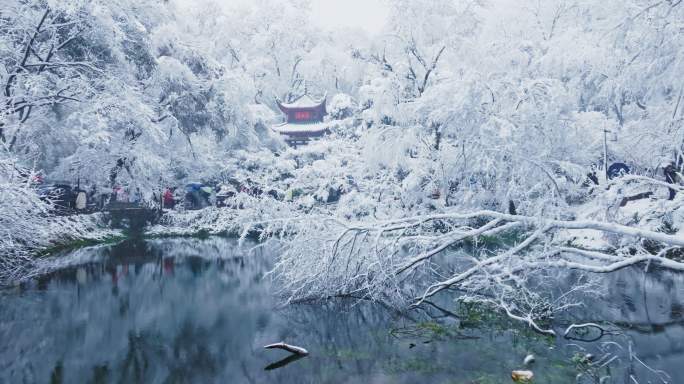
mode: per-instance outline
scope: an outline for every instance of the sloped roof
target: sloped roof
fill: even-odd
[[[289,123],[285,123],[274,125],[273,124],[272,129],[276,132],[286,135],[292,134],[303,135],[313,135],[320,134],[324,132],[330,128],[330,124],[325,122],[319,123],[297,124]]]
[[[280,103],[281,106],[285,108],[314,108],[318,107],[325,102],[325,97],[319,100],[315,100],[308,95],[309,94],[304,94],[296,99],[290,103]]]

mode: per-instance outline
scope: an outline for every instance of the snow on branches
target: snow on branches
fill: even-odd
[[[682,252],[684,237],[608,222],[592,220],[560,220],[509,214],[492,211],[477,211],[469,213],[448,210],[442,213],[382,221],[347,222],[329,218],[301,222],[294,236],[288,242],[288,247],[275,268],[275,275],[282,284],[290,301],[310,300],[336,296],[347,296],[379,300],[401,306],[411,303],[417,304],[443,291],[452,290],[461,292],[454,297],[460,300],[490,304],[505,311],[511,317],[525,322],[540,332],[554,334],[553,330],[538,324],[552,313],[574,305],[570,292],[554,298],[543,296],[540,285],[549,283],[549,277],[565,279],[563,271],[574,270],[583,275],[606,273],[637,265],[684,271],[684,263],[673,258]],[[615,237],[612,249],[584,249],[562,240],[559,232],[569,230],[589,230]],[[588,281],[583,277],[570,291],[582,289]]]
[[[50,200],[41,200],[33,184],[36,173],[29,169],[22,169],[7,155],[0,152],[0,213],[0,273],[0,285],[25,278],[32,269],[36,254],[57,246],[84,240],[100,241],[120,234],[115,230],[109,229],[100,214],[72,216],[53,216],[54,206]]]

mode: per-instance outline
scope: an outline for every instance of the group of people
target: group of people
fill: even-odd
[[[131,188],[120,186],[115,186],[111,191],[106,201],[103,202],[103,206],[113,202],[120,203],[127,203],[136,205],[140,205],[144,201],[144,197],[139,187]],[[154,192],[151,197],[152,198],[151,202],[158,206],[160,203],[162,208],[174,209],[177,203],[183,199],[176,187],[166,187],[163,191],[160,196],[158,192]]]
[[[114,201],[122,203],[126,203],[139,204],[142,199],[142,194],[139,188],[136,187],[133,191],[128,188],[119,186],[115,186],[112,190],[110,201]]]
[[[124,203],[130,203],[138,205],[143,201],[143,195],[139,188],[131,189],[116,186],[118,187],[113,187],[112,198],[109,202],[114,201]],[[161,196],[156,192],[152,194],[152,198],[155,204],[161,204],[161,208],[174,209],[178,201],[182,200],[182,196],[180,196],[176,187],[166,187],[162,193]]]
[[[254,196],[262,195],[263,191],[257,186],[248,181],[235,187],[228,184],[218,185],[214,187],[201,183],[190,183],[184,187],[167,187],[162,190],[161,195],[157,192],[153,193],[149,202],[155,206],[165,209],[175,209],[180,202],[185,209],[199,209],[209,206],[222,206],[225,200],[234,196],[239,193],[243,193]],[[132,204],[139,207],[145,199],[139,187],[130,187],[117,185],[112,188],[99,188],[94,184],[84,190],[79,187],[73,189],[75,202],[72,206],[79,210],[85,210],[87,206],[96,210],[103,209],[112,204]]]

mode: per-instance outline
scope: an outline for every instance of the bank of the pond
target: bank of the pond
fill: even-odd
[[[129,239],[148,239],[181,237],[204,238],[211,236],[235,237],[240,236],[252,238],[258,237],[258,228],[243,234],[238,219],[239,215],[233,210],[211,208],[198,211],[166,211],[150,222],[132,225],[121,214],[115,219],[106,213],[82,214],[63,216],[46,216],[44,231],[29,241],[20,239],[0,249],[3,259],[0,265],[0,287],[14,285],[40,272],[40,261],[46,258],[57,257],[87,246],[112,244]]]
[[[259,207],[259,201],[249,201],[254,205],[244,209],[234,209],[210,207],[195,211],[165,211],[158,221],[145,229],[145,235],[153,237],[194,236],[210,236],[214,235],[225,236],[237,236],[254,235],[263,227],[258,223],[285,217],[296,217],[301,215],[293,213],[289,206],[275,201],[269,202],[277,206],[273,211],[269,211],[269,206]]]
[[[114,244],[123,241],[132,237],[130,234],[126,234],[122,232],[117,232],[119,233],[109,235],[105,237],[95,239],[89,238],[79,238],[63,242],[59,242],[49,247],[40,250],[36,253],[36,257],[39,258],[48,257],[56,254],[63,253],[91,246],[99,245]]]
[[[35,261],[53,254],[95,244],[117,242],[125,237],[122,231],[111,227],[102,213],[62,216],[46,215],[42,220],[40,227],[29,232],[8,236],[0,241],[0,286],[13,284],[31,275],[33,271]]]

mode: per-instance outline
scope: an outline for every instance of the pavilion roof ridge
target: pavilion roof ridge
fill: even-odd
[[[301,95],[291,102],[286,103],[279,100],[277,100],[278,104],[283,107],[288,109],[301,108],[316,108],[320,106],[325,103],[327,96],[327,91],[324,96],[320,99],[316,100],[307,93]]]

